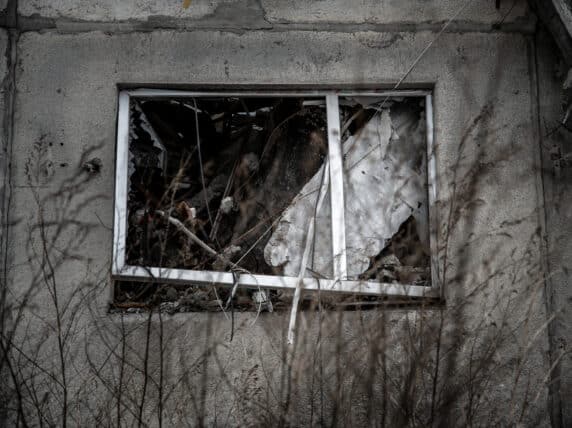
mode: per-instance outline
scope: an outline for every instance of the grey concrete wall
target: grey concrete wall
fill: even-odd
[[[572,319],[570,313],[570,304],[572,300],[572,292],[570,288],[570,266],[572,254],[570,228],[572,196],[570,186],[571,179],[570,164],[570,131],[561,125],[564,114],[561,102],[566,70],[559,57],[559,53],[554,43],[544,31],[537,36],[539,91],[539,113],[541,132],[547,230],[547,266],[549,274],[547,278],[547,296],[549,308],[555,315],[555,320],[550,329],[552,360],[561,362],[554,371],[555,387],[562,401],[556,408],[564,426],[572,425],[572,410],[565,399],[572,394],[572,378],[569,371],[572,366],[572,357],[569,351],[569,345],[572,341]]]
[[[23,17],[42,16],[40,17],[88,21],[144,20],[156,17],[166,17],[198,20],[218,15],[222,18],[240,18],[240,12],[248,9],[261,11],[268,23],[299,23],[303,22],[352,23],[379,23],[436,22],[445,21],[453,17],[457,20],[484,23],[496,22],[504,18],[505,22],[512,22],[527,19],[528,11],[526,2],[518,1],[513,4],[502,4],[500,9],[494,9],[487,0],[475,1],[465,7],[457,1],[453,0],[416,2],[412,1],[403,2],[395,0],[383,2],[372,0],[361,1],[357,4],[349,4],[343,0],[308,2],[301,1],[285,2],[274,0],[253,1],[249,0],[193,0],[187,9],[182,8],[183,1],[175,0],[168,0],[160,4],[144,0],[128,0],[121,2],[110,0],[102,0],[95,2],[84,0],[31,0],[19,3],[19,12]],[[229,15],[228,11],[234,11],[235,15]]]
[[[7,116],[4,114],[0,126],[0,146],[2,149],[0,152],[0,191],[2,195],[6,195],[9,181],[8,167],[10,154],[8,142],[10,138],[9,121]],[[9,86],[8,73],[8,58],[10,54],[8,32],[3,29],[0,33],[0,52],[4,53],[0,62],[0,76],[3,76],[3,83],[0,89],[0,111],[5,112],[6,104],[6,90]],[[7,209],[4,203],[4,197],[0,203],[0,217],[5,225],[7,221]],[[4,237],[5,231],[3,227],[0,235],[4,244],[6,241]],[[2,245],[2,255],[5,251],[4,245]]]
[[[457,2],[354,2],[193,2],[186,11],[174,0],[162,8],[151,2],[52,2],[36,1],[19,2],[21,32],[18,39],[12,153],[8,289],[12,306],[12,325],[17,325],[11,355],[25,377],[22,403],[32,426],[40,415],[59,424],[64,411],[73,425],[112,424],[143,418],[146,424],[186,425],[206,425],[337,424],[496,424],[550,425],[548,386],[550,373],[542,261],[542,199],[532,23],[524,1],[502,2],[501,10],[483,0],[457,13]],[[434,87],[440,262],[444,296],[442,307],[334,313],[304,312],[294,352],[284,344],[289,313],[237,314],[231,343],[229,314],[125,315],[109,314],[115,144],[118,84],[155,85],[216,84],[392,85],[401,78],[428,45],[432,45],[403,83]],[[94,156],[103,160],[102,172],[92,176],[81,169],[82,162]],[[436,38],[445,20],[455,18],[448,31]]]

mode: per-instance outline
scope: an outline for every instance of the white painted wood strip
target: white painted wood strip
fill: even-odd
[[[292,303],[291,316],[290,318],[287,339],[288,344],[293,344],[294,342],[295,327],[300,298],[304,287],[303,278],[306,273],[308,261],[314,240],[314,233],[316,221],[316,216],[312,216],[309,220],[308,230],[306,236],[306,242],[299,273],[297,278],[297,282]],[[327,159],[324,164],[323,181],[318,198],[316,206],[316,213],[319,213],[328,192],[329,185],[329,163]]]

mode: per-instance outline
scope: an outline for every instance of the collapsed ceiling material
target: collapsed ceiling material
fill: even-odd
[[[308,218],[316,214],[316,238],[306,275],[319,278],[332,276],[332,257],[329,195],[319,212],[314,211],[328,153],[326,107],[323,98],[279,97],[202,97],[168,100],[132,99],[130,109],[129,179],[127,261],[131,265],[226,271],[238,268],[256,274],[298,276]],[[340,107],[345,174],[344,181],[348,268],[349,278],[428,284],[429,278],[426,148],[423,98],[384,99],[369,97],[340,97]]]
[[[342,123],[347,123],[353,116],[355,122],[362,121],[363,125],[347,132],[343,141],[344,165],[344,187],[346,234],[346,252],[349,279],[374,279],[389,282],[407,278],[406,283],[428,283],[429,244],[426,180],[425,126],[420,105],[394,103],[392,108],[380,109],[364,103],[344,102],[341,106],[360,106],[356,115],[351,108],[342,107]],[[322,206],[321,212],[314,213],[319,186],[323,175],[322,167],[307,183],[284,213],[265,249],[266,262],[273,266],[282,266],[285,276],[296,276],[300,268],[307,219],[313,215],[317,216],[311,272],[316,277],[332,277],[332,249],[328,202]],[[396,235],[406,223],[410,225],[406,233],[401,233],[400,245],[405,245],[406,249],[395,254]],[[387,253],[386,262],[379,258],[383,252]],[[359,114],[367,116],[360,119]]]

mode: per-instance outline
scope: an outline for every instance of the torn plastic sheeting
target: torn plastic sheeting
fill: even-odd
[[[359,133],[348,138],[344,145],[344,169],[346,174],[344,182],[348,278],[355,278],[368,269],[371,258],[380,253],[402,224],[412,215],[426,223],[423,209],[426,204],[425,177],[406,163],[390,149],[391,143],[401,144],[400,151],[417,149],[416,145],[392,135],[392,126],[389,110],[384,110],[372,118]],[[282,266],[285,276],[298,276],[301,264],[308,220],[314,214],[322,170],[320,169],[302,189],[287,209],[266,246],[264,253],[266,262],[274,267]],[[332,261],[330,217],[330,204],[327,200],[317,214],[314,253],[307,267],[322,277],[332,278]],[[418,171],[425,170],[423,164]]]

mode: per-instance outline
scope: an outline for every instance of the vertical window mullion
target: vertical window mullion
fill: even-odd
[[[426,113],[427,165],[428,201],[429,228],[430,238],[429,238],[431,257],[430,266],[431,270],[432,288],[439,291],[441,282],[439,276],[437,239],[439,235],[438,230],[438,223],[436,213],[436,207],[437,195],[436,191],[437,179],[436,159],[434,137],[433,97],[430,94],[425,96]]]
[[[127,215],[128,181],[129,145],[129,130],[130,98],[128,92],[121,92],[119,95],[116,158],[115,185],[114,229],[113,244],[113,249],[112,272],[117,275],[125,267],[126,240],[127,234]]]
[[[347,276],[346,245],[345,232],[345,209],[343,179],[343,154],[341,142],[339,108],[337,95],[326,95],[327,113],[328,139],[328,152],[330,180],[331,221],[333,268],[334,280],[345,280]]]

